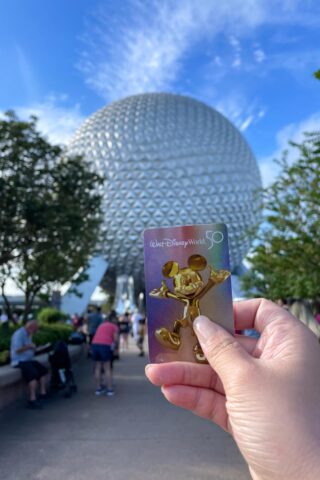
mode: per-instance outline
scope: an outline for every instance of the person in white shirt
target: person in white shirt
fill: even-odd
[[[145,319],[143,315],[137,310],[133,313],[133,314],[131,318],[132,324],[132,330],[134,338],[138,347],[140,351],[139,356],[144,356],[144,347],[145,325]]]

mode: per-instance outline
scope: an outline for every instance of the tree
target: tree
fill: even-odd
[[[25,294],[25,315],[29,313],[35,297],[45,288],[49,290],[51,286],[68,281],[81,267],[85,267],[89,258],[98,247],[101,236],[102,214],[101,208],[102,198],[100,187],[104,179],[93,171],[85,160],[79,156],[70,157],[58,146],[51,146],[36,129],[36,119],[32,117],[30,122],[21,122],[11,111],[4,120],[0,121],[0,168],[2,172],[0,179],[0,196],[1,200],[0,217],[0,262],[3,279],[9,273]]]
[[[14,260],[22,251],[35,242],[42,233],[41,219],[34,215],[34,206],[37,202],[37,192],[32,185],[33,178],[38,168],[43,169],[44,164],[51,164],[61,153],[61,147],[52,146],[44,140],[36,130],[36,119],[32,116],[30,122],[20,122],[13,112],[7,112],[4,120],[0,120],[0,197],[1,201],[0,216],[0,265],[5,264],[9,261]]]
[[[273,184],[264,191],[265,208],[264,221],[259,231],[257,241],[250,257],[251,269],[243,278],[242,286],[247,293],[274,299],[291,297],[305,299],[316,300],[320,298],[320,165],[320,137],[318,133],[305,134],[305,140],[300,144],[290,142],[291,146],[297,150],[298,156],[297,161],[289,166],[285,155],[279,163],[281,167],[281,173]]]

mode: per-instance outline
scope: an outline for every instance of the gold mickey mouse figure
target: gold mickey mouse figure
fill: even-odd
[[[200,315],[200,299],[213,287],[224,282],[230,276],[230,272],[226,270],[215,270],[210,265],[208,266],[210,275],[206,286],[199,272],[205,270],[207,266],[207,261],[202,255],[194,254],[188,258],[188,267],[180,269],[178,263],[174,261],[170,261],[166,262],[162,269],[162,276],[173,279],[173,292],[169,289],[164,279],[160,288],[152,290],[149,295],[153,297],[162,299],[169,298],[180,301],[185,305],[184,310],[183,317],[175,321],[172,332],[164,327],[157,329],[155,333],[156,338],[164,347],[178,350],[181,344],[181,328],[190,327],[194,336],[193,326],[193,322],[196,317]],[[198,341],[193,348],[193,353],[197,362],[202,363],[207,363],[201,347]]]

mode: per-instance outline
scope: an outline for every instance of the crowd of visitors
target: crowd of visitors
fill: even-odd
[[[89,311],[87,316],[81,326],[75,327],[83,332],[88,337],[88,357],[91,357],[95,364],[94,371],[96,383],[95,395],[101,395],[105,393],[108,397],[115,394],[113,379],[113,366],[114,360],[118,360],[122,351],[128,350],[129,346],[129,336],[131,334],[139,350],[139,356],[144,356],[145,318],[137,309],[131,316],[130,312],[126,312],[122,315],[118,316],[116,310],[111,310],[109,314],[103,315],[100,307],[96,307],[93,311]]]
[[[164,396],[172,403],[218,424],[233,436],[248,464],[253,478],[303,478],[319,478],[314,475],[319,472],[319,462],[317,457],[310,454],[316,452],[320,436],[320,429],[314,417],[320,398],[319,384],[316,380],[316,365],[319,359],[319,347],[314,334],[318,335],[318,319],[312,318],[305,302],[293,302],[289,305],[279,301],[278,305],[262,299],[254,299],[234,304],[236,326],[240,331],[255,329],[259,334],[258,339],[247,339],[242,336],[233,336],[221,327],[202,315],[195,320],[194,327],[209,364],[204,366],[185,362],[147,365],[146,375],[153,384],[161,386]],[[112,362],[117,349],[122,351],[128,348],[128,337],[131,332],[139,349],[139,356],[144,354],[143,343],[145,328],[145,318],[137,310],[131,315],[127,312],[119,318],[114,310],[105,316],[97,306],[82,320],[72,321],[75,330],[87,338],[88,351],[95,364],[96,395],[114,396]],[[38,322],[32,319],[16,330],[11,339],[11,358],[12,366],[20,369],[29,389],[29,407],[36,408],[40,407],[39,400],[47,398],[47,368],[35,360],[36,347],[31,338],[38,328]],[[305,446],[309,454],[308,461],[301,466],[299,474],[294,461]],[[271,459],[270,452],[256,446],[275,445],[275,453]],[[286,311],[294,313],[300,322]],[[258,411],[256,416],[246,413]],[[294,369],[299,374],[291,375]],[[280,432],[279,425],[284,425]]]
[[[120,358],[121,353],[129,349],[129,339],[132,337],[138,349],[138,355],[142,357],[145,353],[144,348],[146,329],[146,318],[136,309],[132,313],[128,311],[118,316],[115,310],[111,310],[108,314],[102,312],[101,307],[89,307],[87,312],[82,317],[75,313],[70,320],[74,330],[72,337],[75,343],[84,343],[88,357],[94,362],[95,394],[111,396],[115,394],[113,375],[114,361]],[[32,335],[38,331],[38,324],[36,320],[30,319],[22,326],[16,330],[11,339],[11,362],[12,366],[19,369],[28,386],[29,397],[28,406],[35,409],[40,407],[39,399],[47,399],[48,369],[34,358],[38,351],[32,340]],[[294,315],[320,338],[320,319],[319,312],[315,317],[306,302],[298,301],[286,301],[280,300],[276,302]],[[10,322],[5,311],[0,310],[0,321],[5,329]],[[258,338],[260,334],[252,330],[244,330],[245,334]]]
[[[69,322],[73,327],[74,331],[70,338],[71,343],[84,343],[88,358],[94,362],[95,394],[111,396],[115,394],[113,375],[114,361],[120,358],[121,353],[129,349],[129,338],[132,337],[139,351],[138,356],[144,356],[144,345],[146,326],[146,319],[137,309],[132,313],[128,311],[122,315],[118,316],[115,310],[111,310],[108,314],[102,313],[101,306],[89,308],[85,315],[80,316],[76,313],[72,315]],[[47,388],[49,376],[49,372],[47,367],[34,358],[36,353],[40,353],[31,338],[37,331],[39,326],[37,321],[32,318],[16,330],[11,339],[11,350],[10,354],[11,364],[14,368],[19,368],[28,388],[28,407],[32,409],[41,409],[44,404],[40,401],[48,398]],[[66,355],[66,347],[61,345],[55,345],[50,357],[51,375],[51,390],[58,390],[59,384],[68,378],[72,379],[71,387],[75,388],[70,371],[70,360],[61,357]],[[6,311],[0,310],[0,321],[4,332],[9,328],[9,319]]]
[[[73,327],[74,331],[70,337],[70,343],[80,344],[84,343],[87,355],[94,363],[93,371],[96,384],[95,394],[111,396],[115,394],[113,378],[113,371],[114,361],[120,359],[121,352],[129,350],[129,339],[131,334],[139,351],[138,356],[144,356],[145,318],[138,310],[132,313],[126,312],[118,317],[116,310],[111,310],[108,314],[102,313],[101,306],[96,307],[89,307],[87,312],[82,317],[76,313],[72,315],[69,322]],[[11,339],[11,348],[10,357],[12,366],[21,370],[22,377],[26,381],[28,388],[28,407],[34,409],[40,409],[43,405],[41,401],[48,398],[47,389],[49,375],[48,368],[35,359],[36,353],[40,353],[31,338],[37,331],[39,326],[37,321],[32,318],[15,331]],[[62,351],[66,352],[64,345],[55,345],[50,359],[51,369],[51,386],[57,387],[61,379],[58,375],[65,377],[66,372],[70,376],[70,359],[66,362],[58,358]],[[0,314],[1,327],[6,329],[9,325],[9,319],[4,309]],[[68,366],[67,370],[63,374],[63,362]],[[40,349],[48,348],[48,344]],[[52,382],[53,376],[56,381]]]
[[[71,323],[75,331],[82,334],[86,337],[86,342],[88,346],[88,357],[90,357],[92,350],[89,346],[93,343],[93,339],[99,326],[106,320],[110,323],[115,324],[118,328],[118,333],[117,340],[112,343],[113,359],[118,359],[121,351],[128,350],[130,334],[139,350],[139,356],[144,356],[144,341],[146,333],[146,320],[144,315],[136,309],[132,313],[128,311],[121,315],[118,315],[116,311],[112,310],[107,314],[102,314],[101,307],[97,307],[90,307],[85,315],[81,316],[74,314],[71,318]]]

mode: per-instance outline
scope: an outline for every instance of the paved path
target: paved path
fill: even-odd
[[[159,390],[148,383],[144,376],[145,358],[137,358],[137,352],[133,346],[132,351],[122,355],[121,361],[115,363],[116,374],[115,378],[117,395],[113,397],[94,397],[93,392],[92,366],[90,361],[84,358],[75,368],[79,392],[71,399],[56,397],[48,402],[43,411],[28,411],[20,401],[0,413],[0,480],[194,480],[246,480],[250,478],[247,468],[231,438],[212,424],[167,403]]]

